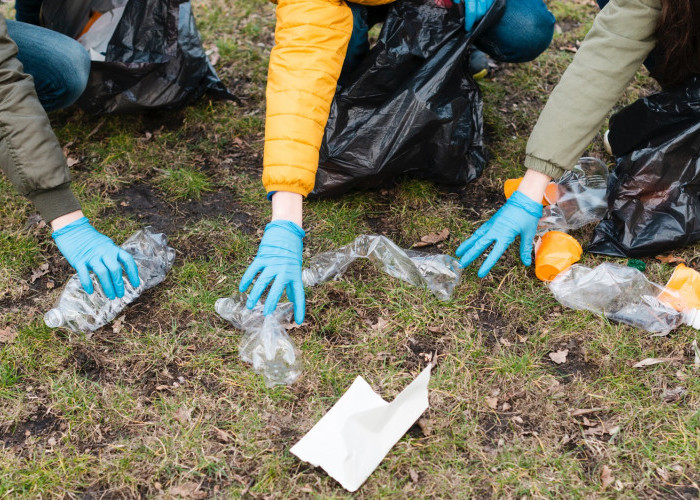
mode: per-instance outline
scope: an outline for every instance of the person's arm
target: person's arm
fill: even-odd
[[[54,231],[52,235],[60,251],[78,273],[84,289],[92,294],[93,288],[89,273],[94,272],[98,277],[108,298],[122,297],[124,293],[122,266],[126,269],[130,282],[135,286],[139,285],[138,271],[132,257],[126,252],[117,247],[110,239],[95,230],[81,212],[80,205],[70,189],[70,176],[63,152],[51,128],[48,118],[37,97],[31,76],[24,73],[21,63],[16,59],[17,48],[13,41],[8,37],[4,18],[0,15],[0,166],[18,192],[27,197],[33,202],[45,220],[50,223]]]
[[[660,12],[660,0],[610,0],[609,4],[599,13],[576,55],[552,93],[533,130],[526,149],[525,165],[528,169],[517,191],[498,212],[456,250],[462,267],[467,267],[493,244],[493,248],[479,270],[478,277],[485,277],[514,239],[520,237],[520,259],[526,266],[531,264],[532,242],[542,210],[540,202],[550,179],[559,177],[574,166],[583,150],[597,132],[606,115],[618,100],[646,57],[655,45],[654,33]]]
[[[611,0],[598,15],[573,60],[554,89],[531,134],[526,149],[525,166],[556,178],[574,166],[585,148],[598,131],[608,113],[620,98],[644,60],[655,46],[654,34],[660,14],[660,0]]]
[[[278,0],[275,45],[271,52],[266,93],[267,104],[265,133],[263,183],[272,200],[273,221],[267,225],[256,257],[243,276],[238,289],[243,292],[253,285],[247,304],[252,309],[265,291],[270,286],[264,309],[265,315],[273,313],[284,291],[294,304],[296,323],[304,322],[305,302],[301,273],[303,243],[302,214],[303,198],[313,190],[320,148],[330,108],[352,30],[352,14],[345,2],[338,0]]]

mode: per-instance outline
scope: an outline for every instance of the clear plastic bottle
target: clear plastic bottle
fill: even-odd
[[[561,305],[574,309],[587,310],[605,316],[611,320],[637,327],[656,334],[665,335],[682,324],[685,317],[680,312],[658,298],[664,288],[650,281],[637,269],[612,263],[603,263],[594,268],[576,264],[559,274],[548,286]]]
[[[138,288],[134,288],[125,277],[125,292],[123,297],[111,300],[106,297],[96,277],[92,276],[94,288],[93,294],[87,294],[83,289],[77,274],[70,278],[54,307],[44,315],[45,324],[51,328],[66,327],[75,332],[84,332],[93,331],[109,323],[130,303],[137,299],[144,291],[161,283],[172,266],[175,258],[175,252],[167,243],[165,234],[154,233],[151,226],[138,231],[125,241],[121,248],[130,253],[136,262],[141,283]]]
[[[306,286],[311,286],[328,281],[343,274],[357,258],[367,258],[388,274],[415,286],[427,287],[439,300],[449,300],[459,282],[462,270],[457,260],[449,255],[439,254],[429,254],[403,249],[386,237],[379,235],[360,235],[351,243],[339,249],[318,254],[311,259],[308,267],[303,270],[302,278]]]
[[[291,384],[301,375],[301,365],[296,347],[286,332],[283,323],[291,320],[293,312],[293,304],[289,302],[279,304],[274,313],[267,316],[263,315],[263,305],[259,304],[252,310],[246,309],[247,294],[237,294],[232,297],[218,299],[215,305],[216,312],[236,328],[242,330],[244,334],[239,345],[239,355],[242,360],[251,364],[256,373],[262,374],[268,387],[283,384]]]
[[[557,192],[553,199],[547,199],[551,204],[545,207],[538,226],[538,236],[548,231],[555,230],[566,232],[578,229],[588,224],[599,221],[604,217],[608,207],[607,198],[607,187],[609,172],[607,165],[597,158],[585,157],[580,159],[578,163],[572,170],[565,173],[557,182]]]

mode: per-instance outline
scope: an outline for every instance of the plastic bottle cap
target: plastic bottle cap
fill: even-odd
[[[64,319],[62,314],[59,309],[54,308],[45,313],[44,318],[45,323],[48,327],[53,328],[58,328],[64,324]]]
[[[558,231],[549,231],[543,235],[537,246],[535,254],[535,272],[537,277],[543,281],[551,281],[560,273],[572,265],[580,260],[583,251],[581,246],[576,239],[565,233]]]

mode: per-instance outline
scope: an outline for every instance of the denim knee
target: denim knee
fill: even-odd
[[[62,57],[55,60],[53,64],[53,76],[52,89],[44,96],[39,96],[43,106],[48,111],[65,108],[75,103],[82,94],[87,86],[91,63],[88,51],[80,43],[76,42],[62,46]]]
[[[504,14],[498,24],[485,32],[476,42],[476,46],[499,61],[510,62],[525,62],[533,60],[549,46],[553,38],[555,19],[541,0],[508,0]]]

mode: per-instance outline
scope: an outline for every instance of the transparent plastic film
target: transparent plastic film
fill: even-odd
[[[610,263],[604,263],[594,268],[576,264],[561,273],[548,285],[557,300],[563,305],[572,309],[587,310],[606,317],[611,320],[643,329],[651,333],[665,335],[683,323],[683,315],[671,306],[658,298],[664,289],[659,285],[648,280],[641,271],[631,267]]]
[[[425,287],[441,300],[449,300],[458,284],[462,271],[457,260],[450,256],[443,254],[432,255],[403,249],[384,236],[376,235],[360,235],[352,243],[334,251],[324,252],[313,257],[308,266],[303,272],[303,281],[306,286],[312,286],[341,276],[356,259],[367,258],[388,274],[415,286]]]
[[[305,285],[310,287],[333,279],[343,274],[356,259],[367,258],[388,274],[416,286],[426,287],[440,300],[450,300],[462,274],[457,259],[444,254],[432,255],[403,249],[384,236],[370,235],[360,235],[354,242],[339,249],[318,254],[311,259],[302,276]],[[215,306],[217,314],[244,333],[240,343],[239,352],[241,360],[252,364],[255,371],[264,376],[268,387],[280,384],[292,384],[301,373],[301,364],[298,352],[283,325],[291,321],[293,314],[293,304],[289,302],[279,304],[272,315],[264,317],[262,302],[250,311],[246,306],[247,294],[237,294],[232,297],[219,299]]]
[[[138,288],[134,288],[125,277],[125,292],[123,297],[111,300],[106,297],[96,277],[92,276],[94,288],[93,294],[88,294],[84,291],[76,274],[69,279],[54,307],[44,315],[46,325],[53,328],[65,327],[75,332],[86,332],[93,331],[109,323],[129,304],[135,300],[145,291],[161,283],[172,266],[175,259],[175,252],[167,243],[165,234],[154,233],[152,228],[148,227],[138,231],[125,241],[121,248],[128,252],[133,256],[138,268],[139,276],[141,282]]]
[[[538,236],[552,230],[566,232],[578,229],[588,224],[600,221],[605,216],[608,206],[606,193],[609,173],[608,167],[602,161],[595,158],[585,157],[580,159],[578,164],[570,171],[566,172],[557,182],[556,194],[548,187],[547,198],[550,204],[544,207],[543,214],[538,226]]]
[[[236,328],[244,332],[239,347],[239,356],[243,361],[251,364],[255,372],[263,375],[267,386],[271,387],[283,384],[289,385],[297,379],[301,373],[301,365],[298,351],[285,330],[284,323],[291,321],[293,313],[293,305],[289,302],[278,305],[274,313],[266,317],[263,313],[263,305],[259,303],[254,309],[250,310],[246,307],[247,294],[237,294],[230,298],[219,298],[215,305],[216,312],[224,319],[228,321]]]

